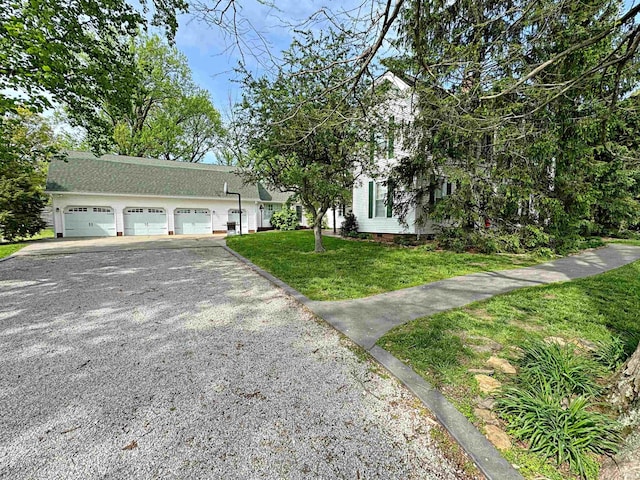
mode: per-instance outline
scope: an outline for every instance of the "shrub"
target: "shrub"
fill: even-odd
[[[341,223],[340,234],[343,237],[353,237],[358,231],[358,225],[356,217],[353,212],[350,211],[345,214],[343,222]]]
[[[452,250],[458,253],[461,253],[465,251],[467,247],[467,240],[468,234],[460,227],[447,228],[441,227],[436,237],[438,242],[441,247],[448,250]]]
[[[625,343],[617,336],[613,336],[609,340],[597,342],[597,348],[593,353],[593,358],[599,363],[609,370],[614,371],[623,363],[628,356],[625,347]]]
[[[617,424],[602,414],[588,410],[589,401],[586,397],[580,396],[570,399],[568,404],[563,404],[553,390],[530,390],[526,388],[513,387],[505,389],[503,397],[498,401],[498,409],[508,422],[510,433],[520,440],[528,442],[530,450],[541,454],[547,458],[554,458],[558,465],[567,462],[571,470],[585,478],[593,478],[597,471],[597,466],[589,454],[614,454],[618,449],[618,444],[621,440]]]
[[[295,230],[299,223],[297,217],[295,210],[287,207],[283,207],[282,209],[277,211],[272,214],[270,221],[271,225],[275,228],[279,230],[290,231]]]
[[[597,465],[591,454],[615,454],[621,440],[618,424],[603,414],[593,411],[594,404],[591,399],[602,390],[597,386],[595,373],[602,370],[590,358],[577,354],[572,345],[562,346],[540,342],[533,342],[524,346],[518,375],[514,386],[505,387],[497,404],[497,411],[509,425],[509,432],[518,439],[527,442],[531,451],[539,453],[547,458],[553,458],[558,464],[567,463],[572,471],[584,478],[594,478],[597,472]]]
[[[554,343],[550,344],[538,341],[529,343],[523,347],[523,355],[520,361],[520,367],[519,382],[527,385],[534,389],[542,390],[548,387],[561,398],[567,398],[574,395],[593,396],[597,395],[601,389],[595,382],[594,374],[598,372],[598,366],[590,359],[584,356],[576,354],[573,345],[560,346]]]

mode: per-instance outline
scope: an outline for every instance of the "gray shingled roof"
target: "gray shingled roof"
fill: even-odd
[[[226,181],[230,191],[240,193],[244,199],[277,202],[284,202],[291,195],[287,193],[268,191],[262,184],[246,184],[238,174],[236,167],[205,164],[195,164],[154,159],[111,155],[97,157],[90,153],[82,152],[69,152],[65,160],[57,159],[52,161],[49,167],[46,190],[50,193],[63,192],[121,194],[215,198],[226,198],[222,187]]]

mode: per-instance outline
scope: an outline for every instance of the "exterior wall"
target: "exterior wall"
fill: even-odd
[[[342,214],[343,209],[337,207],[335,210],[335,226],[336,230],[340,230],[343,220],[344,222],[344,217]],[[334,229],[334,215],[333,209],[329,209],[325,215],[329,229]],[[345,212],[352,211],[352,206],[346,206]]]
[[[373,218],[368,218],[369,212],[369,183],[372,179],[369,177],[362,177],[362,183],[353,188],[353,212],[358,223],[358,229],[360,232],[373,233],[384,233],[399,234],[416,233],[413,224],[413,212],[410,213],[407,219],[407,226],[403,226],[395,215],[391,217],[375,217],[375,204]]]
[[[416,110],[416,98],[410,86],[388,71],[377,80],[377,84],[388,80],[393,86],[390,99],[384,104],[384,112],[389,118],[393,116],[395,123],[398,127],[395,132],[393,140],[393,150],[389,152],[389,144],[383,145],[378,143],[374,160],[376,172],[374,178],[370,176],[361,176],[361,182],[353,188],[353,211],[356,216],[360,232],[386,234],[435,234],[435,223],[427,220],[425,225],[416,225],[416,210],[409,211],[405,219],[406,225],[402,225],[396,216],[388,217],[375,217],[375,199],[373,218],[369,218],[369,181],[384,183],[388,177],[391,169],[397,164],[398,160],[409,155],[410,143],[404,138],[400,125],[412,123]]]
[[[238,209],[237,199],[201,199],[162,197],[147,197],[112,195],[93,195],[52,193],[52,206],[54,214],[54,227],[57,237],[64,233],[64,209],[69,206],[97,206],[114,208],[116,224],[116,231],[118,235],[122,235],[124,231],[124,221],[123,212],[126,207],[148,207],[162,208],[166,210],[168,232],[175,233],[174,218],[174,211],[178,208],[196,208],[209,209],[212,213],[212,231],[219,233],[226,233],[230,209]],[[253,200],[243,201],[241,206],[247,213],[248,225],[243,225],[243,233],[248,233],[257,229],[256,218],[257,220],[258,203]]]

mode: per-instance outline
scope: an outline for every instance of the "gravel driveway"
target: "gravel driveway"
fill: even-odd
[[[246,268],[219,247],[174,250],[115,251],[16,257],[0,264],[0,478],[226,478],[450,479],[462,476],[430,440],[431,421],[419,412],[415,399],[394,381],[354,354],[336,332],[313,318],[265,280]]]

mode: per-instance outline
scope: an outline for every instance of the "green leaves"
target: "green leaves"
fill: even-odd
[[[236,110],[235,135],[245,141],[248,153],[243,164],[246,178],[255,181],[263,181],[271,187],[293,193],[313,217],[314,224],[318,226],[327,209],[349,195],[357,174],[370,170],[371,165],[368,153],[368,137],[374,114],[372,99],[363,85],[353,86],[351,82],[358,66],[346,59],[355,58],[344,33],[330,31],[314,36],[310,33],[301,33],[284,54],[284,63],[273,77],[255,78],[247,74],[243,83],[243,102]]]
[[[573,346],[564,346],[535,342],[525,346],[516,385],[504,389],[503,394],[498,400],[498,410],[508,423],[510,434],[528,443],[530,449],[556,461],[558,465],[567,463],[572,471],[584,478],[594,478],[597,471],[596,462],[590,454],[612,454],[617,452],[620,441],[619,426],[607,416],[597,412],[593,397],[601,392],[596,382],[597,365],[590,359],[575,353]]]

